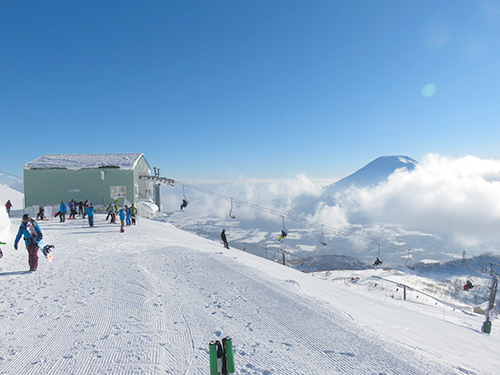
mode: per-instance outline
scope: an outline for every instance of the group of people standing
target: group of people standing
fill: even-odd
[[[111,219],[111,223],[116,223],[116,216],[117,212],[120,220],[121,226],[120,232],[123,232],[125,226],[136,225],[136,221],[137,209],[133,203],[129,208],[127,204],[119,210],[115,203],[113,203],[108,206],[106,210],[108,213],[106,220]]]
[[[62,200],[60,204],[59,211],[55,214],[60,218],[60,222],[65,222],[67,213],[69,208],[69,219],[76,219],[77,209],[79,214],[83,218],[88,217],[90,227],[94,227],[94,216],[95,210],[92,203],[87,200],[78,202],[72,199],[67,206]],[[42,217],[43,220],[43,214]]]

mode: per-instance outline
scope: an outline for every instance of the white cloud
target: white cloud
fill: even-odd
[[[465,246],[479,246],[488,242],[500,243],[500,160],[484,160],[471,156],[453,159],[430,153],[413,171],[399,170],[389,177],[388,181],[373,189],[351,190],[349,197],[350,204],[356,203],[358,209],[363,212],[375,222],[392,222],[402,224],[408,229],[419,230],[451,236]]]

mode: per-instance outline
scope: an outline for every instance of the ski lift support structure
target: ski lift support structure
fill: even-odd
[[[158,211],[161,212],[160,187],[161,184],[165,184],[174,187],[175,185],[175,180],[163,177],[160,177],[160,168],[154,166],[154,176],[140,176],[139,179],[148,181],[153,182],[155,203],[158,207]]]
[[[486,315],[486,319],[482,326],[482,332],[490,334],[491,330],[491,324],[490,315],[494,308],[499,279],[499,274],[495,271],[493,266],[500,266],[500,264],[495,264],[497,263],[490,262],[490,270],[484,270],[484,273],[490,275],[492,279],[492,286],[490,287],[491,291],[489,301],[488,307]]]

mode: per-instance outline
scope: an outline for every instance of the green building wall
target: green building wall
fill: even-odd
[[[87,200],[94,205],[107,205],[113,201],[110,192],[110,186],[126,186],[126,199],[132,203],[137,203],[142,199],[149,199],[149,184],[139,179],[140,175],[150,175],[150,168],[144,157],[141,157],[134,170],[124,170],[117,167],[107,167],[92,169],[69,170],[65,169],[34,169],[24,170],[24,185],[25,207],[36,205],[40,206],[57,204],[63,201],[67,204],[72,198],[76,201]],[[124,199],[120,199],[119,204],[123,204]]]

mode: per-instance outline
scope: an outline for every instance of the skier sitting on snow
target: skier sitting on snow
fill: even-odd
[[[30,271],[36,271],[38,264],[38,242],[43,238],[42,233],[38,225],[28,214],[24,214],[22,218],[22,222],[19,228],[14,244],[14,247],[17,251],[18,247],[18,243],[23,235],[24,235],[25,244],[29,255],[29,259],[28,260],[30,268]],[[33,227],[36,234],[34,239],[30,232],[28,227]]]

